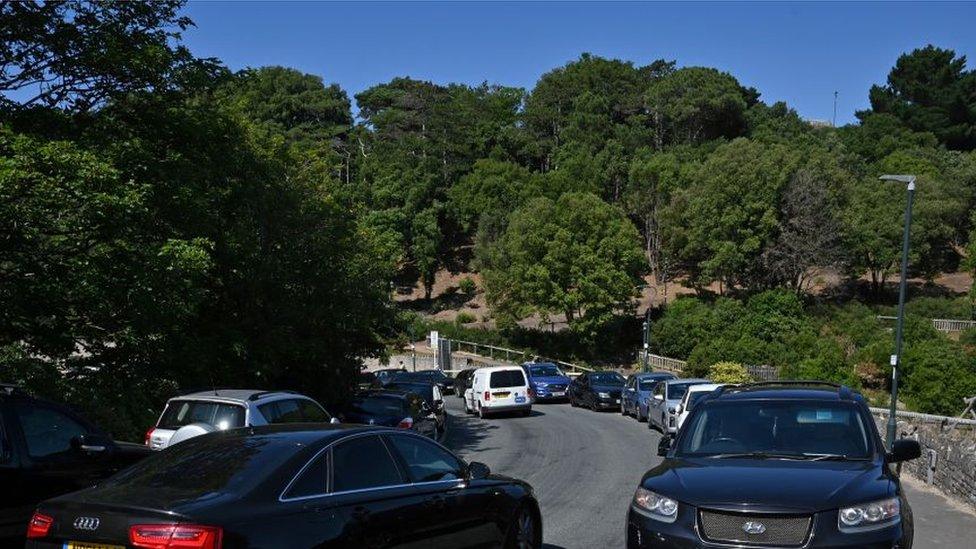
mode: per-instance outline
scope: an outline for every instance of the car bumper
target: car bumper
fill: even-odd
[[[688,506],[679,507],[679,516],[674,523],[666,523],[648,517],[631,507],[628,513],[626,531],[627,545],[628,549],[727,549],[731,547],[764,547],[760,545],[741,545],[706,542],[699,535],[697,525],[697,510]],[[884,529],[856,534],[845,534],[836,530],[836,514],[823,513],[814,520],[814,531],[802,548],[807,549],[823,548],[828,549],[897,549],[906,547],[907,540],[901,524],[896,524]]]
[[[535,396],[535,401],[558,400],[564,400],[568,398],[568,391],[563,391],[553,392],[546,390],[536,389]]]
[[[599,409],[618,409],[621,403],[621,399],[616,398],[605,399],[601,398],[594,401],[594,406]]]
[[[484,412],[493,413],[520,411],[531,410],[531,402],[526,404],[510,405],[483,405],[482,408]]]

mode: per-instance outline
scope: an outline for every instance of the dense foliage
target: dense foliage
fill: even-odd
[[[871,110],[858,114],[861,123],[840,128],[814,127],[783,103],[765,104],[758,91],[711,67],[680,67],[667,59],[638,64],[586,54],[542,75],[532,90],[496,85],[442,84],[402,76],[356,93],[357,116],[346,90],[287,67],[250,68],[233,74],[216,60],[195,58],[179,41],[192,22],[181,14],[182,0],[118,3],[70,1],[0,3],[0,365],[0,377],[84,406],[118,433],[133,436],[154,417],[163,398],[182,388],[220,384],[299,388],[327,401],[345,397],[361,357],[380,354],[395,334],[430,326],[392,313],[391,292],[421,285],[430,304],[439,271],[481,271],[481,284],[465,283],[461,293],[469,299],[482,290],[500,332],[483,335],[530,348],[593,360],[596,340],[616,351],[633,345],[635,299],[649,281],[681,280],[702,297],[671,302],[653,329],[656,351],[689,360],[692,372],[703,376],[716,361],[775,365],[788,375],[821,377],[869,386],[882,386],[891,340],[867,307],[821,308],[810,303],[824,272],[855,287],[866,274],[872,293],[843,293],[883,302],[900,250],[904,188],[877,181],[882,173],[915,173],[919,179],[912,243],[912,274],[928,279],[958,267],[976,273],[976,136],[974,72],[953,52],[928,46],[899,57],[885,84],[871,89]],[[905,401],[922,409],[947,411],[975,378],[969,340],[950,344],[917,322],[911,323]],[[571,330],[549,334],[517,327],[525,316],[565,316]],[[919,301],[915,308],[940,309],[940,316],[963,318],[968,302],[945,306]],[[953,386],[937,396],[934,383]]]

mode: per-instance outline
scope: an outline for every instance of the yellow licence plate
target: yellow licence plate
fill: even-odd
[[[495,392],[497,393],[492,393],[493,396],[499,398],[505,398],[509,397],[511,393],[509,392]]]
[[[63,549],[125,549],[124,546],[117,545],[103,544],[84,542],[71,541],[63,544]]]

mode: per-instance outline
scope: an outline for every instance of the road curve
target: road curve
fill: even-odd
[[[526,480],[534,487],[542,509],[545,543],[549,549],[623,547],[625,514],[637,483],[645,471],[660,461],[655,451],[661,435],[631,418],[624,418],[617,412],[597,412],[573,408],[566,404],[536,404],[530,417],[505,417],[483,420],[465,414],[461,400],[451,395],[446,397],[450,418],[449,430],[443,442],[466,459],[484,462],[495,472]],[[976,517],[953,506],[943,497],[920,489],[912,482],[907,487],[916,520],[915,548],[975,548]]]

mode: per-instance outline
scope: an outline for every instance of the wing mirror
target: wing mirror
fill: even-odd
[[[490,475],[490,468],[486,464],[479,462],[471,462],[467,468],[468,478],[472,480],[478,480],[486,478]]]
[[[663,396],[659,394],[654,394],[656,395],[653,395],[654,400],[660,401],[663,400]]]
[[[76,451],[88,454],[95,454],[107,452],[111,447],[111,441],[106,437],[95,434],[82,434],[72,438],[70,442],[71,448]]]
[[[330,424],[337,425],[341,423],[340,419],[337,417],[333,416],[330,420]]]
[[[675,413],[680,415],[684,410],[684,408],[682,404],[678,404],[675,409]]]
[[[673,444],[673,436],[667,435],[662,437],[659,443],[657,452],[659,456],[666,456]]]
[[[894,442],[891,452],[886,454],[887,461],[890,463],[898,463],[915,459],[921,457],[921,447],[918,441],[911,439],[899,439]]]

